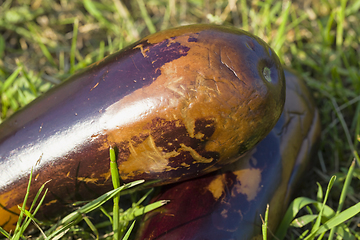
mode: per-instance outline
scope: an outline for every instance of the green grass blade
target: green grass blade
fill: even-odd
[[[0,35],[0,58],[1,60],[4,54],[5,48],[5,41],[2,35]]]
[[[325,205],[327,201],[329,194],[330,191],[336,179],[335,175],[334,177],[333,175],[329,182],[327,188],[323,202],[321,205],[320,210],[314,225],[313,226],[310,233],[305,239],[306,240],[312,240],[316,234],[320,226],[323,215],[324,209],[326,205]]]
[[[145,4],[143,0],[137,0],[137,2],[141,12],[141,14],[143,18],[150,33],[155,33],[156,31],[156,29],[149,15],[145,6]]]
[[[170,201],[168,200],[161,200],[147,205],[145,206],[136,206],[125,211],[120,217],[120,222],[128,222],[133,220],[137,217],[154,210],[168,203]]]
[[[137,217],[154,210],[170,202],[169,200],[161,200],[147,205],[138,209],[137,208],[134,212],[134,217]]]
[[[72,212],[62,219],[56,224],[51,227],[47,232],[47,234],[51,234],[47,237],[50,239],[54,237],[67,229],[72,226],[76,224],[82,220],[82,215],[90,212],[98,208],[106,202],[111,199],[122,190],[130,188],[140,184],[144,182],[144,180],[139,180],[124,185],[116,189],[110,191],[106,193],[94,200],[85,205],[76,211]],[[58,226],[62,226],[59,228],[58,230]]]
[[[306,230],[302,233],[298,239],[304,239],[307,234],[308,234],[309,230],[308,229]]]
[[[112,25],[109,21],[104,18],[103,14],[98,9],[95,5],[93,1],[91,0],[84,0],[83,3],[86,10],[101,23],[106,26],[112,26]]]
[[[317,194],[317,201],[319,202],[323,201],[323,191],[321,186],[320,183],[317,182],[318,189]]]
[[[338,19],[336,33],[336,47],[340,52],[343,44],[344,23],[345,15],[345,7],[346,9],[347,0],[341,0],[341,6],[339,10],[337,15]]]
[[[70,222],[60,226],[60,228],[57,228],[56,231],[52,231],[52,233],[44,239],[47,240],[60,239],[68,230],[69,232],[70,227],[73,226],[82,220],[81,217],[77,217],[79,218],[74,219],[74,221]]]
[[[116,158],[116,156],[114,148],[110,147],[110,169],[112,178],[112,182],[115,189],[120,187],[120,177],[118,168]]]
[[[331,45],[334,39],[331,33],[331,30],[335,16],[335,11],[332,11],[327,22],[326,28],[324,30],[324,39],[325,43],[329,46]]]
[[[115,151],[112,146],[111,148],[110,146],[110,168],[112,180],[113,185],[115,189],[120,187],[120,179],[119,172],[116,159]],[[119,222],[119,206],[120,194],[116,194],[113,199],[114,204],[113,205],[113,223],[114,239],[116,240],[120,239]]]
[[[105,52],[105,42],[103,41],[101,41],[99,47],[99,53],[97,57],[97,60],[95,61],[99,61],[104,58]]]
[[[326,205],[325,206],[320,202],[304,197],[299,197],[294,200],[293,201],[288,208],[275,234],[276,238],[280,240],[284,239],[288,228],[295,217],[299,212],[300,210],[310,204],[313,204],[320,211],[321,208],[323,208],[323,216],[328,219],[334,216],[336,214],[335,213],[331,208]]]
[[[32,214],[30,211],[25,210],[24,213],[26,216],[26,220],[25,218],[24,222],[21,227],[21,231],[23,234],[29,225],[31,221],[37,222],[34,216],[35,216],[43,202],[48,191],[48,189],[46,189],[44,194],[35,210],[34,211]],[[37,196],[33,201],[31,209],[37,200]],[[42,191],[42,189],[41,188],[38,192],[38,195],[40,195]],[[45,185],[44,183],[43,186]],[[40,229],[41,231],[41,228]]]
[[[312,222],[316,219],[318,215],[311,214],[309,215],[305,215],[295,219],[291,222],[290,226],[292,227],[301,228],[306,225]]]
[[[140,198],[141,199],[137,201],[136,205],[139,205],[145,201],[148,196],[152,193],[154,189],[153,188],[151,189],[145,194]]]
[[[6,91],[7,91],[7,90],[13,83],[21,71],[22,69],[22,67],[18,66],[14,72],[7,78],[3,84],[2,85],[0,81],[0,93],[2,93]]]
[[[276,238],[280,240],[284,239],[288,228],[290,224],[299,211],[301,209],[307,205],[311,204],[312,203],[316,203],[316,201],[308,198],[303,197],[299,197],[294,200],[290,205],[287,210],[284,217],[279,226],[275,234]]]
[[[273,43],[273,47],[274,51],[278,54],[280,53],[280,50],[284,43],[286,38],[284,37],[286,36],[285,31],[288,18],[291,5],[291,3],[289,0],[284,7],[283,9],[282,16],[281,14],[282,21],[279,27],[275,38]]]
[[[99,233],[97,229],[87,216],[86,216],[83,218],[86,223],[93,232],[95,235],[97,240],[99,239]]]
[[[269,206],[269,205],[268,203],[266,209],[265,214],[265,218],[262,224],[262,230],[263,240],[267,240],[267,237],[268,233],[267,235],[268,222]]]
[[[56,64],[53,57],[52,56],[46,45],[42,42],[41,38],[39,37],[37,32],[33,24],[29,23],[28,25],[27,23],[28,28],[30,31],[34,40],[36,41],[40,48],[43,54],[46,58],[51,64],[52,66],[56,67]]]
[[[70,72],[71,74],[75,72],[75,64],[76,46],[77,40],[78,28],[79,22],[78,18],[75,18],[73,26],[73,34],[71,47],[70,56]]]
[[[321,220],[323,215],[324,207],[327,201],[329,194],[330,191],[336,179],[335,175],[334,177],[333,175],[329,182],[327,187],[327,191],[326,191],[322,206],[321,207],[321,208],[315,223],[311,231],[312,232],[316,231],[316,229],[318,229],[321,223]]]
[[[99,208],[103,214],[107,217],[108,217],[109,220],[112,226],[113,223],[113,219],[110,214],[106,211],[104,207],[100,206],[100,208]]]
[[[318,235],[323,233],[336,226],[343,223],[353,217],[359,213],[360,213],[360,203],[357,203],[357,204],[345,210],[339,214],[335,217],[332,218],[323,224],[314,234],[314,235]]]
[[[0,227],[0,233],[4,235],[7,239],[10,239],[11,238],[10,234],[6,232],[3,228]]]
[[[19,66],[22,67],[22,71],[21,72],[22,74],[25,78],[26,79],[30,89],[34,96],[35,97],[39,96],[37,88],[35,86],[31,80],[32,80],[27,71],[25,71],[25,69],[22,63],[18,63]]]
[[[354,147],[354,145],[352,141],[350,133],[345,121],[343,115],[340,111],[338,105],[336,101],[332,96],[331,98],[330,98],[337,116],[343,128],[347,141],[352,152],[353,153],[356,160],[359,166],[360,166],[360,159]]]
[[[134,227],[136,221],[133,221],[133,222],[124,236],[122,240],[128,240],[128,238],[129,238],[132,231]]]
[[[19,236],[22,235],[22,231],[20,230],[24,230],[21,227],[21,223],[23,219],[23,217],[25,210],[28,197],[29,197],[30,191],[31,182],[33,173],[33,169],[31,169],[30,175],[28,183],[27,190],[22,206],[20,210],[21,210],[14,233],[14,237],[15,236],[21,237]]]
[[[341,211],[344,204],[347,193],[348,190],[352,179],[355,166],[355,161],[352,161],[351,165],[348,171],[342,191],[340,196],[339,203],[335,216],[339,215],[339,214]],[[336,230],[336,227],[331,229],[328,239],[330,240],[333,239],[334,234]]]
[[[240,5],[241,9],[243,9],[242,13],[241,11],[242,19],[242,28],[243,30],[248,31],[249,27],[248,18],[249,18],[248,13],[248,9],[246,0],[240,0]]]
[[[103,195],[91,202],[80,208],[76,213],[79,214],[87,213],[95,209],[96,209],[107,201],[112,198],[121,191],[128,188],[131,188],[144,182],[144,180],[138,180],[124,185],[107,193]]]

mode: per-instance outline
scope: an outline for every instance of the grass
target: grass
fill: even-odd
[[[301,239],[307,239],[305,240],[316,239],[322,239],[326,232],[329,231],[328,239],[333,239],[334,235],[340,239],[352,239],[359,238],[359,235],[355,232],[351,233],[351,230],[346,222],[347,221],[352,218],[360,212],[360,202],[351,207],[341,212],[343,205],[350,183],[353,177],[353,173],[355,166],[355,162],[354,160],[349,169],[342,191],[336,212],[330,207],[326,205],[331,189],[335,182],[336,178],[334,175],[330,180],[324,198],[323,196],[323,191],[319,183],[317,198],[319,199],[315,200],[305,197],[298,197],[291,203],[275,235],[277,239],[284,239],[289,227],[302,228],[307,225],[312,223],[311,229],[302,230]],[[309,205],[310,203],[315,207],[318,214],[314,214],[310,209],[307,214],[296,218],[301,209]]]
[[[293,214],[284,231],[288,239],[319,233],[316,238],[323,235],[319,229],[325,224],[330,225],[342,218],[336,230],[325,232],[324,238],[334,238],[341,234],[344,239],[359,239],[359,232],[357,225],[360,219],[356,215],[347,220],[344,214],[351,215],[345,209],[352,209],[359,202],[360,174],[358,150],[360,139],[360,38],[360,29],[358,25],[360,18],[360,0],[320,0],[303,3],[299,1],[283,1],[267,0],[263,1],[177,0],[138,0],[134,1],[104,0],[95,1],[91,0],[32,1],[28,0],[5,0],[0,7],[0,97],[1,107],[0,122],[37,97],[75,72],[102,58],[151,33],[171,27],[193,23],[213,23],[233,26],[247,30],[259,36],[271,45],[280,57],[283,64],[298,71],[304,78],[312,91],[321,114],[322,132],[319,150],[313,160],[314,166],[312,173],[308,175],[299,194],[300,200],[295,200],[296,209],[303,209],[304,217],[293,222]],[[331,182],[331,191],[325,191],[326,199],[321,190]],[[350,169],[352,173],[348,176],[348,170],[354,159],[356,164]],[[75,233],[76,224],[67,234]],[[78,226],[78,231],[85,231],[82,226]],[[332,176],[336,176],[336,181],[331,180]],[[337,217],[329,223],[333,216]],[[298,228],[308,222],[305,227]],[[288,229],[288,225],[295,226]]]

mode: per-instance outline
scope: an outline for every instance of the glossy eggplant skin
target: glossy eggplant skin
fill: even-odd
[[[47,185],[49,190],[39,218],[54,216],[52,211],[61,211],[70,202],[94,198],[112,188],[109,166],[108,150],[111,145],[118,149],[118,164],[121,177],[125,182],[141,179],[150,180],[160,180],[160,184],[176,182],[211,172],[237,160],[269,133],[281,115],[285,97],[285,88],[283,71],[277,56],[269,46],[260,39],[248,33],[236,29],[209,25],[194,25],[164,31],[147,37],[132,45],[90,66],[84,71],[72,77],[33,102],[0,125],[0,225],[7,230],[12,229],[17,219],[16,215],[24,197],[31,168],[34,167],[34,178],[28,202],[32,200],[37,190],[44,182],[51,180]]]
[[[299,177],[311,160],[311,156],[315,149],[320,135],[320,125],[318,111],[315,107],[312,98],[303,81],[291,72],[285,70],[286,82],[286,100],[283,114],[274,128],[265,139],[254,148],[251,155],[217,171],[208,175],[181,183],[165,186],[161,193],[152,200],[169,199],[170,203],[155,211],[145,215],[143,224],[139,230],[137,239],[185,239],[189,240],[196,239],[216,240],[221,239],[262,239],[260,235],[261,227],[260,214],[264,216],[266,205],[270,203],[270,214],[269,219],[270,229],[274,232],[280,219],[283,215],[285,209],[289,202],[289,198]]]

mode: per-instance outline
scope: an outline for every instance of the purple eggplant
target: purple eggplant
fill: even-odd
[[[34,178],[28,202],[32,200],[38,189],[44,182],[51,180],[47,185],[49,191],[38,218],[48,218],[65,211],[68,204],[75,201],[92,199],[113,188],[110,177],[108,150],[110,145],[118,149],[118,165],[121,178],[126,182],[140,179],[159,180],[158,184],[172,183],[196,177],[214,171],[243,157],[271,131],[281,114],[285,98],[284,72],[278,58],[272,49],[260,39],[246,32],[232,28],[209,25],[192,25],[164,31],[151,35],[90,66],[40,97],[12,116],[0,125],[0,225],[7,230],[12,229],[17,219],[18,207],[23,201],[31,168],[34,168]]]

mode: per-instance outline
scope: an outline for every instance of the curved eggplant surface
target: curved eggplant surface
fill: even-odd
[[[269,228],[274,231],[289,202],[289,197],[299,176],[307,166],[315,149],[316,143],[320,135],[320,124],[318,111],[315,107],[312,98],[303,81],[290,72],[285,70],[286,82],[286,100],[283,114],[274,128],[265,139],[258,144],[249,156],[208,175],[170,186],[165,186],[161,193],[152,200],[156,201],[162,199],[170,200],[170,203],[156,210],[145,215],[143,223],[139,230],[137,239],[157,240],[168,239],[205,239],[209,240],[228,239],[261,239],[261,224],[260,213],[264,216],[266,205],[270,203]]]
[[[45,182],[52,179],[46,186],[50,189],[41,212],[47,217],[53,215],[52,211],[60,211],[70,202],[95,198],[111,188],[108,154],[109,145],[116,146],[118,150],[118,165],[121,178],[126,182],[139,179],[152,180],[161,180],[161,184],[176,182],[211,172],[237,160],[269,133],[282,113],[285,96],[285,88],[283,71],[277,56],[269,46],[260,39],[246,32],[231,28],[208,25],[194,25],[164,31],[151,35],[128,47],[90,66],[40,97],[0,125],[0,225],[7,230],[13,228],[17,218],[16,214],[25,194],[31,167],[35,170],[29,202],[33,199],[37,189]]]

